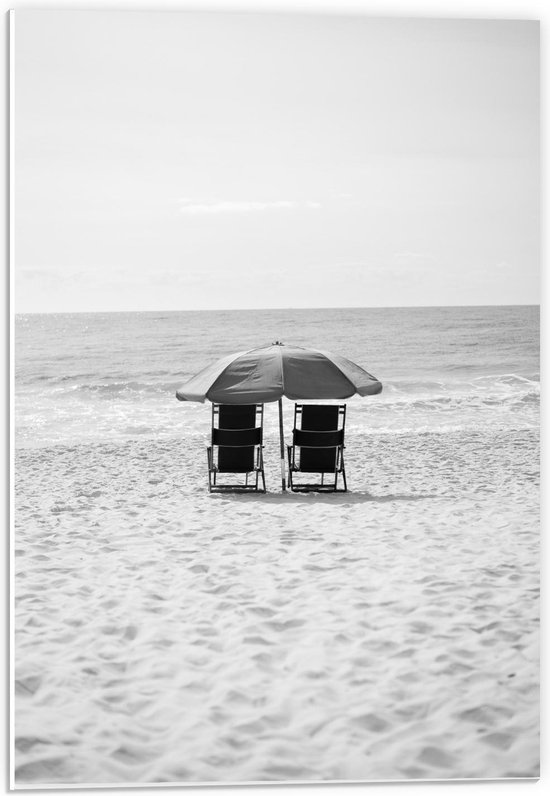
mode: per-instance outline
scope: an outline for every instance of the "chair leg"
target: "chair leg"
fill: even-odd
[[[212,493],[212,471],[211,456],[210,449],[207,449],[208,472],[208,491]]]
[[[293,491],[292,468],[292,459],[291,450],[290,446],[287,446],[288,471],[288,485],[290,490]]]
[[[265,479],[263,459],[263,454],[262,447],[259,447],[257,452],[256,471],[256,491],[266,492],[265,483]],[[259,490],[259,480],[260,476],[262,481],[262,490]]]
[[[347,486],[345,470],[344,462],[344,458],[343,449],[341,452],[340,465],[344,486],[344,492],[347,492]]]

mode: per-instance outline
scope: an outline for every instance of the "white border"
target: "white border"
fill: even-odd
[[[10,383],[10,407],[14,407],[15,379],[14,320],[14,265],[15,261],[14,242],[14,215],[13,211],[15,194],[14,182],[15,178],[15,126],[14,59],[15,23],[14,14],[11,10],[8,17],[9,31],[9,184],[9,201],[10,205],[9,228],[9,351],[10,361],[9,365]],[[10,667],[9,692],[10,735],[8,742],[10,765],[10,788],[14,787],[12,762],[14,758],[14,705],[13,692],[14,650],[14,536],[13,510],[15,497],[15,489],[13,473],[15,429],[10,416],[9,431],[10,478],[9,485],[10,497],[9,528],[9,547],[8,551],[9,563],[10,599],[9,613],[10,619],[9,652]]]
[[[80,0],[38,0],[27,2],[12,1],[3,4],[5,24],[3,41],[7,43],[9,21],[9,65],[10,69],[9,85],[7,75],[8,59],[6,52],[0,62],[0,84],[4,92],[4,106],[11,116],[4,126],[5,134],[9,134],[10,158],[9,163],[9,204],[12,211],[8,224],[8,208],[5,207],[3,236],[9,235],[9,310],[5,296],[5,305],[10,318],[1,327],[9,337],[9,343],[3,336],[1,350],[7,353],[9,345],[9,403],[13,408],[14,338],[13,334],[14,278],[13,202],[14,194],[13,141],[14,128],[13,61],[14,22],[10,10],[35,9],[177,11],[193,10],[347,14],[362,14],[379,17],[424,17],[486,19],[538,19],[541,23],[541,141],[546,140],[548,104],[546,34],[550,5],[540,0],[196,0],[163,1],[127,0],[84,2]],[[349,787],[368,788],[368,796],[396,795],[428,792],[434,796],[454,792],[456,788],[468,787],[468,796],[491,796],[504,793],[508,796],[538,791],[548,779],[544,764],[548,759],[548,741],[543,732],[542,759],[542,775],[539,781],[516,780],[421,781],[378,783],[358,783]],[[342,784],[304,784],[242,785],[221,786],[225,790],[242,790],[251,795],[265,793],[271,788],[284,789],[285,796],[304,796],[304,790],[324,796],[337,796]],[[541,211],[541,302],[544,309],[547,281],[543,267],[546,259],[545,194],[547,163],[542,150],[543,181]],[[9,482],[10,503],[13,508],[13,429],[10,423],[9,436],[10,466],[3,483]],[[542,365],[546,362],[546,325],[544,312],[541,326],[543,338]],[[220,786],[201,786],[201,794],[220,796]],[[136,784],[140,793],[158,794],[158,786]],[[92,788],[101,788],[102,792],[118,794],[122,788],[93,784]],[[68,786],[53,786],[65,792],[80,793],[85,786],[74,787]],[[0,744],[13,761],[12,739]],[[7,178],[8,153],[6,149],[0,172]],[[10,643],[8,658],[13,671],[13,644]],[[543,664],[549,658],[546,654],[546,639],[543,633]],[[544,700],[541,721],[544,730],[547,700]],[[11,628],[13,597],[10,589],[9,615]],[[9,699],[10,727],[13,727],[13,707]],[[9,547],[13,548],[13,529],[10,521]],[[7,203],[8,192],[4,189],[0,202]],[[9,572],[12,577],[13,559],[7,553],[10,560]],[[10,767],[9,789],[14,788]],[[3,692],[5,700],[10,698],[8,688]],[[7,732],[8,728],[5,720],[0,726]],[[546,558],[546,546],[543,546],[543,563]],[[17,790],[35,790],[29,786]],[[3,442],[7,434],[0,432]],[[8,617],[5,609],[1,617]],[[53,788],[41,786],[44,791]],[[8,251],[4,238],[4,251]],[[6,95],[9,86],[9,103]],[[182,788],[165,783],[169,787]]]
[[[94,0],[87,2],[81,0],[36,0],[32,2],[15,0],[5,4],[5,9],[24,10],[72,10],[149,11],[153,12],[172,11],[249,11],[257,13],[324,13],[337,15],[348,14],[368,15],[378,17],[431,17],[461,19],[541,19],[546,16],[544,0],[253,0],[163,0],[157,3],[153,0]]]

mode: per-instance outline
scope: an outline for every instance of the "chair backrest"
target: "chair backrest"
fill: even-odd
[[[255,404],[240,405],[220,404],[213,404],[213,414],[218,414],[218,427],[225,429],[244,429],[253,428],[257,425],[256,421],[257,405]]]
[[[255,447],[262,444],[263,434],[263,405],[238,405],[214,404],[212,420],[212,445],[217,449],[217,467],[220,472],[250,472],[254,470],[255,462]]]
[[[337,405],[305,404],[301,406],[301,427],[303,430],[318,431],[326,431],[338,429],[340,411],[341,407]],[[296,405],[296,410],[300,413],[300,405]],[[345,418],[345,405],[343,405],[344,413]]]
[[[228,429],[212,428],[212,444],[221,447],[241,447],[254,446],[262,443],[262,428],[241,429]]]
[[[334,472],[337,464],[337,455],[338,447],[344,445],[345,414],[346,405],[296,404],[293,437],[293,445],[300,448],[299,469],[304,472]]]
[[[344,434],[343,429],[335,431],[314,431],[295,429],[293,435],[295,446],[303,448],[333,448],[343,444],[344,438]]]

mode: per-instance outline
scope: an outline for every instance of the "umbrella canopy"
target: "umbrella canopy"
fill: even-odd
[[[382,384],[364,369],[344,357],[324,350],[308,349],[276,342],[270,345],[236,353],[227,356],[208,366],[177,390],[176,397],[181,401],[192,401],[231,404],[245,404],[279,402],[279,415],[282,487],[285,491],[284,439],[282,409],[282,396],[295,400],[344,399],[357,394],[361,396],[375,395],[382,391]]]
[[[340,355],[325,351],[275,343],[270,345],[229,355],[208,366],[175,392],[178,400],[203,402],[207,399],[215,403],[241,404],[246,403],[265,403],[279,400],[284,396],[292,400],[345,399],[357,394],[364,396],[378,394],[382,389],[382,384],[364,369]]]

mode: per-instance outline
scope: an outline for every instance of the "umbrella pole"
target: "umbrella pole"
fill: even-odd
[[[279,408],[279,419],[280,441],[281,469],[282,491],[286,491],[285,457],[284,444],[283,419],[282,398],[278,400]]]

